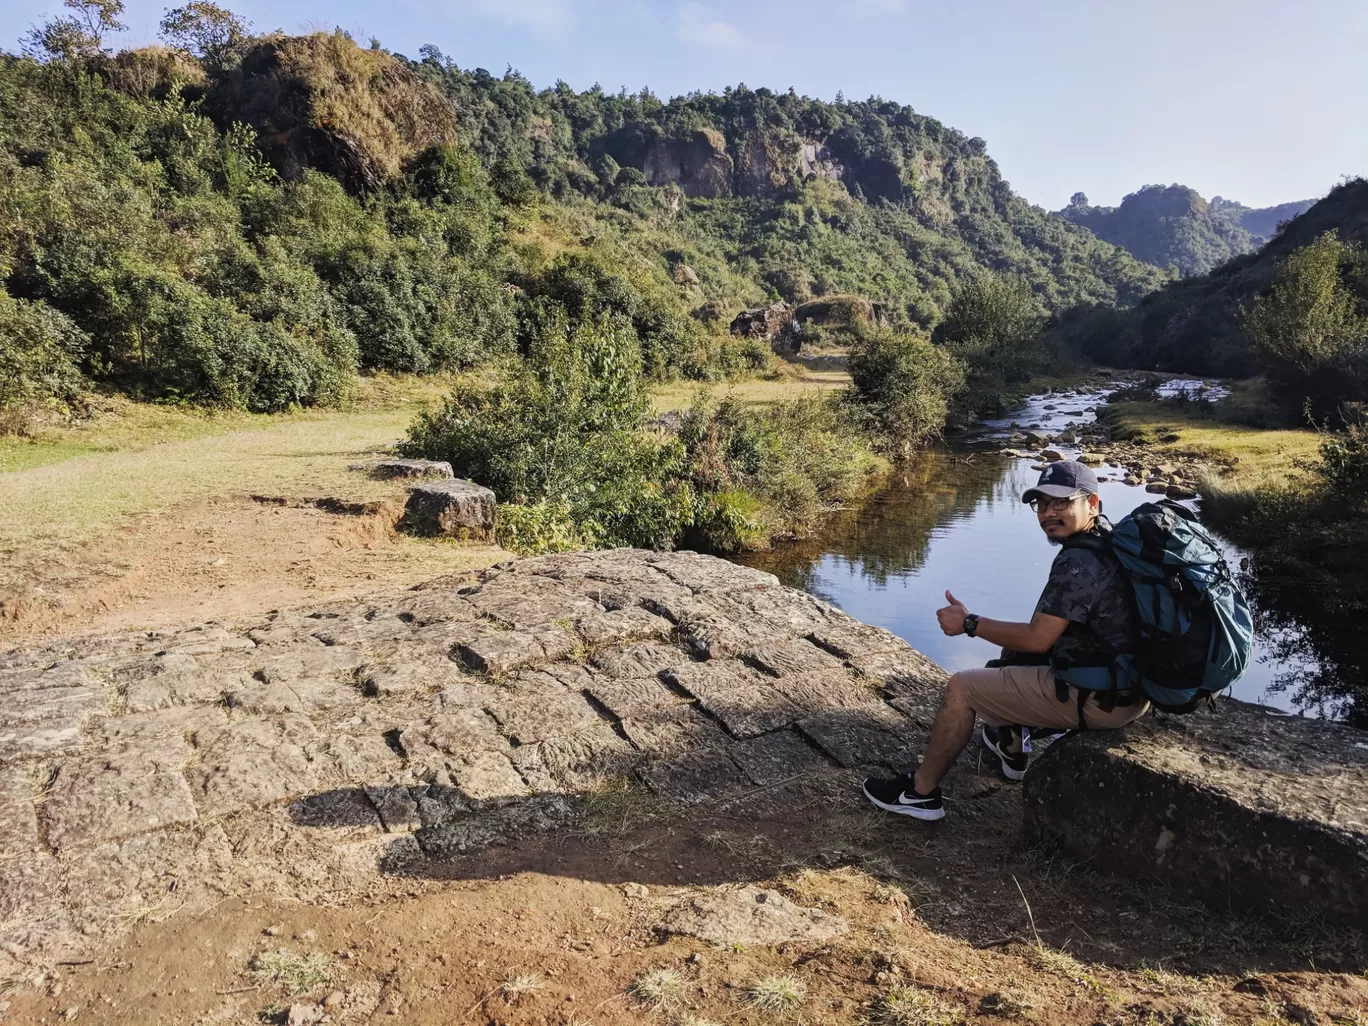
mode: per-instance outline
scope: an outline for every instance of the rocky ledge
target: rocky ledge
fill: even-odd
[[[58,958],[133,923],[250,889],[324,901],[373,888],[381,875],[419,873],[485,847],[569,827],[582,812],[579,796],[617,778],[634,779],[673,804],[747,802],[790,807],[794,792],[774,785],[847,767],[906,764],[923,743],[945,674],[903,642],[757,571],[696,554],[617,551],[523,560],[378,598],[286,613],[239,627],[210,624],[170,633],[128,633],[0,654],[0,963]]]
[[[1348,727],[1273,714],[1263,707],[1225,700],[1214,714],[1148,717],[1120,732],[1081,733],[1052,748],[1030,769],[1025,782],[1026,830],[1032,840],[1058,842],[1075,858],[1105,872],[1164,883],[1181,894],[1224,906],[1264,912],[1272,906],[1312,913],[1329,922],[1362,928],[1368,921],[1368,735]]]

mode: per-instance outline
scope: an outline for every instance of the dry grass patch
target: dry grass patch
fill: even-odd
[[[292,995],[302,994],[333,979],[336,974],[336,965],[332,957],[325,953],[304,954],[292,952],[284,948],[273,951],[262,952],[253,957],[248,967],[249,974],[258,984],[279,986]]]
[[[543,988],[544,982],[540,977],[534,974],[517,974],[509,971],[498,989],[508,1003],[515,1004],[520,1002]]]
[[[806,988],[802,981],[790,975],[770,975],[755,980],[747,990],[747,996],[750,1004],[761,1010],[771,1012],[780,1012],[792,1010],[802,1005],[806,997]]]
[[[599,786],[585,793],[583,797],[584,813],[582,820],[574,835],[590,841],[608,841],[620,839],[659,816],[661,805],[643,786],[626,777],[613,777],[602,781]]]
[[[844,390],[850,383],[849,374],[845,371],[800,369],[800,373],[771,379],[761,378],[732,382],[711,390],[718,399],[731,395],[745,404],[761,405]],[[660,386],[653,391],[652,406],[657,413],[690,408],[702,387],[695,383],[683,382]]]
[[[959,1026],[964,1020],[960,1010],[931,993],[912,986],[899,986],[893,988],[875,1001],[871,1011],[870,1023],[874,1026]]]
[[[667,968],[656,968],[648,971],[637,977],[629,987],[629,993],[641,1005],[656,1010],[672,1007],[682,999],[684,981],[677,971]]]

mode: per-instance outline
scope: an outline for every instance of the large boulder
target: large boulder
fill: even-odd
[[[1143,878],[1165,883],[1181,895],[1254,911],[1273,906],[1311,911],[1331,922],[1359,926],[1368,921],[1368,734],[1343,726],[1274,714],[1264,708],[1228,700],[1214,713],[1147,717],[1123,730],[1081,733],[1055,746],[1032,767],[1025,780],[1025,826],[1029,843],[1053,842],[1090,867],[1128,878]]]
[[[738,314],[730,323],[730,332],[734,335],[763,339],[771,341],[785,337],[789,333],[794,320],[793,309],[784,303],[779,302],[766,307],[747,309]]]
[[[496,514],[496,497],[490,488],[462,479],[449,479],[418,485],[411,489],[401,526],[412,533],[424,535],[443,535],[461,538],[493,538]]]

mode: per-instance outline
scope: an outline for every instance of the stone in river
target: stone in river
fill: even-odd
[[[1065,460],[1066,457],[1059,451],[1055,449],[1045,449],[1040,454],[1040,460],[1047,462],[1056,462]]]
[[[1146,485],[1146,491],[1150,493],[1165,494],[1168,490],[1169,486],[1167,482],[1161,481],[1151,482]]]
[[[1196,490],[1180,484],[1172,484],[1167,489],[1165,493],[1168,498],[1178,500],[1186,500],[1196,498],[1198,494]]]
[[[1103,457],[1096,454],[1084,453],[1076,457],[1077,461],[1088,466],[1101,466],[1104,462]]]

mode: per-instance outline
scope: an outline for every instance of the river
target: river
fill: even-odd
[[[1056,432],[1093,419],[1091,407],[1105,401],[1106,389],[1034,396],[1001,419],[982,422],[967,439],[921,455],[860,508],[834,513],[816,537],[737,557],[740,562],[775,573],[785,584],[807,590],[862,620],[888,629],[950,671],[982,665],[998,651],[982,639],[943,636],[933,615],[948,588],[974,612],[998,619],[1029,620],[1056,551],[1045,539],[1030,508],[1020,501],[1020,494],[1039,477],[1028,461],[999,454],[1001,437],[1018,425]],[[1258,635],[1251,667],[1231,691],[1235,697],[1301,715],[1340,719],[1350,707],[1353,698],[1299,685],[1302,681],[1325,678],[1312,655],[1296,641],[1296,623]],[[1120,467],[1099,467],[1104,512],[1115,521],[1154,496],[1120,481]],[[1240,569],[1246,555],[1223,540],[1232,569]],[[1174,380],[1164,392],[1202,388],[1204,383]]]

